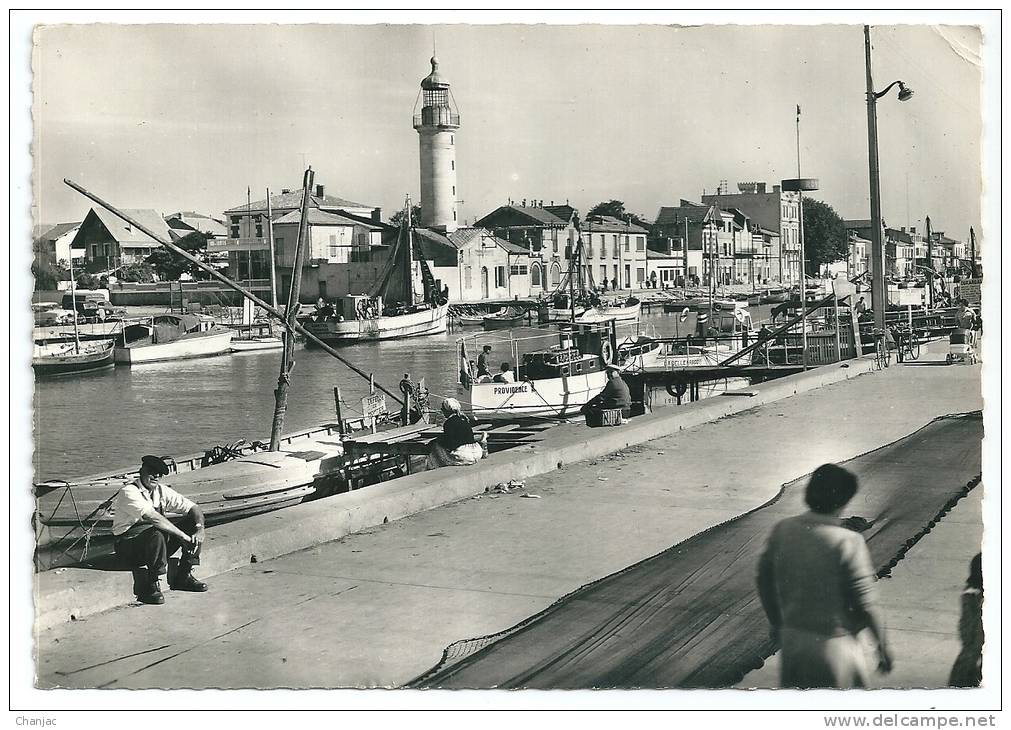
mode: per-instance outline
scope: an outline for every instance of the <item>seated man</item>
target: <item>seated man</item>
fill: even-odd
[[[621,377],[618,368],[609,365],[606,369],[608,380],[602,391],[583,406],[582,412],[586,414],[594,411],[599,412],[604,410],[621,409],[623,421],[631,417],[631,396],[628,386]]]
[[[160,477],[169,473],[169,467],[157,456],[143,456],[139,479],[121,489],[114,498],[112,530],[116,538],[115,553],[132,569],[134,581],[134,593],[141,602],[156,605],[165,603],[159,582],[161,576],[167,574],[169,557],[181,547],[182,551],[175,577],[169,581],[173,590],[204,592],[208,585],[195,579],[191,572],[192,566],[199,564],[200,548],[204,540],[204,518],[198,506],[168,486],[160,484]],[[166,513],[183,516],[178,526],[166,517]]]
[[[486,455],[485,434],[480,439],[475,436],[471,423],[462,413],[461,404],[456,399],[446,398],[440,408],[446,420],[443,426],[443,434],[433,441],[427,463],[427,468],[431,469],[446,466],[461,466],[475,464]]]
[[[511,364],[508,362],[503,362],[500,366],[500,372],[498,373],[492,378],[493,382],[502,383],[511,383],[515,382],[512,372]]]

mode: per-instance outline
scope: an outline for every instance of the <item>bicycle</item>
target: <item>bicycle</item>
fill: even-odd
[[[874,329],[873,334],[875,345],[875,367],[879,370],[889,367],[891,354],[888,348],[884,330]]]
[[[915,330],[911,329],[904,329],[901,334],[900,347],[904,359],[908,359],[915,360],[919,357],[921,349],[921,344]]]

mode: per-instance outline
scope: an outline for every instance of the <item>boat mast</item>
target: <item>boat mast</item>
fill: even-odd
[[[271,300],[272,306],[276,308],[278,303],[277,298],[275,260],[275,244],[272,225],[272,211],[269,188],[266,189],[267,207],[267,220],[269,244],[269,262],[270,270],[269,274],[271,291]]]
[[[406,214],[405,218],[407,230],[407,237],[406,258],[405,275],[407,299],[407,303],[410,308],[414,305],[413,278],[413,222],[411,212],[411,200],[408,194],[405,201],[405,210]]]
[[[289,291],[285,315],[287,330],[285,338],[277,387],[274,392],[275,398],[275,408],[273,416],[270,444],[270,451],[280,451],[280,438],[287,406],[287,396],[291,378],[291,372],[294,366],[294,338],[292,334],[299,306],[302,272],[305,250],[308,246],[308,212],[310,195],[314,179],[314,173],[310,166],[304,173],[300,223],[296,243],[292,279]]]
[[[570,321],[575,323],[575,302],[573,268],[573,262],[578,253],[581,242],[581,232],[577,226],[576,230],[577,234],[576,251],[570,251],[568,276],[569,280],[570,300]]]
[[[69,269],[73,315],[75,346],[75,354],[79,353],[80,349],[80,342],[78,326],[78,311],[76,305],[76,282],[74,278],[73,267],[73,252],[71,247],[69,259]]]

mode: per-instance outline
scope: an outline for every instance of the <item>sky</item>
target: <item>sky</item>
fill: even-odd
[[[622,199],[629,210],[653,219],[659,207],[714,191],[722,180],[776,183],[797,174],[796,107],[801,106],[800,147],[802,176],[820,178],[819,197],[847,218],[869,218],[863,26],[457,25],[117,25],[40,25],[33,48],[35,220],[50,224],[83,218],[89,202],[61,182],[68,177],[122,208],[155,208],[162,214],[189,209],[215,216],[245,201],[247,185],[260,200],[265,189],[297,188],[306,163],[331,194],[383,208],[385,218],[419,194],[418,140],[411,118],[434,46],[462,116],[456,144],[461,219],[472,222],[513,198],[571,203],[584,211],[600,200]],[[900,104],[894,91],[877,103],[883,215],[889,226],[920,226],[928,214],[935,229],[964,240],[971,225],[980,233],[981,32],[972,26],[873,26],[873,80],[878,90],[901,78],[916,94]]]

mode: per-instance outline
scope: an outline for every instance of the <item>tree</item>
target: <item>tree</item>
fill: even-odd
[[[400,227],[405,221],[406,215],[405,210],[401,209],[392,215],[389,221],[390,225]],[[420,224],[421,210],[421,204],[416,204],[411,206],[411,223],[416,226]]]
[[[626,212],[624,201],[613,199],[606,202],[601,202],[592,207],[587,214],[587,218],[594,216],[610,216],[625,221],[629,220],[632,224],[640,226],[650,231],[652,230],[652,223],[638,214]]]
[[[154,269],[151,263],[144,262],[139,262],[122,265],[116,273],[120,281],[129,282],[150,282],[154,281]]]
[[[58,288],[58,282],[69,279],[69,272],[58,264],[54,265],[46,262],[34,261],[31,266],[31,271],[35,281],[34,291],[52,291]]]
[[[849,239],[843,220],[829,204],[805,196],[803,203],[804,240],[806,264],[805,270],[808,275],[815,275],[823,264],[828,264],[845,259],[849,254]]]
[[[148,256],[146,261],[161,280],[172,281],[178,280],[181,274],[188,273],[195,278],[206,278],[205,272],[193,263],[173,252],[163,247],[159,247]],[[195,231],[174,242],[176,246],[193,255],[203,260],[207,245],[207,236]]]
[[[81,289],[96,289],[100,288],[100,279],[92,273],[84,272],[76,276],[76,288]]]

